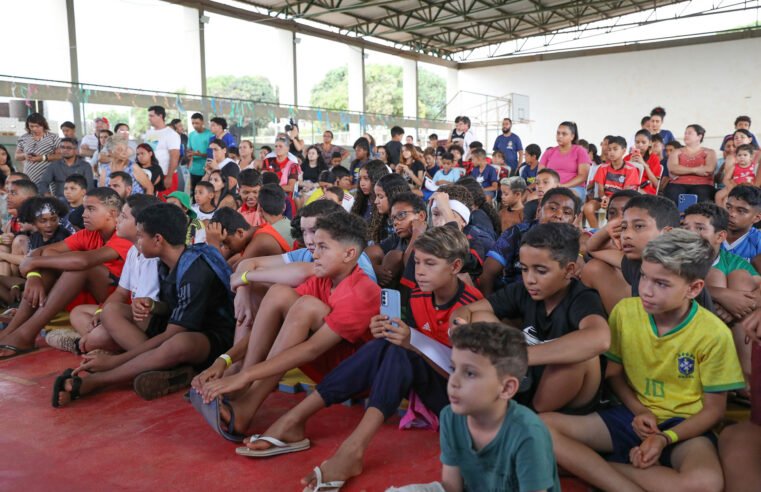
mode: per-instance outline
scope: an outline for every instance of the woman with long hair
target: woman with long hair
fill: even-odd
[[[413,144],[404,144],[401,151],[399,164],[396,167],[396,172],[403,176],[407,180],[417,189],[421,188],[424,182],[425,170],[425,166],[423,163],[423,157]]]
[[[216,209],[227,207],[237,209],[238,207],[236,199],[230,192],[227,184],[220,170],[213,170],[209,175],[209,182],[213,185],[214,191],[214,197],[213,202]]]
[[[254,147],[252,142],[248,140],[241,140],[239,147],[240,159],[238,163],[240,170],[242,171],[246,169],[254,169]]]
[[[381,177],[374,186],[374,193],[375,197],[374,202],[375,213],[371,217],[368,229],[368,239],[377,245],[393,232],[393,225],[389,218],[391,208],[390,204],[397,195],[401,193],[410,191],[409,185],[405,179],[397,174],[391,174]]]
[[[164,191],[164,175],[152,147],[148,144],[143,143],[138,145],[136,149],[136,162],[149,178],[153,187],[153,194],[160,191]]]
[[[0,145],[0,171],[6,178],[11,174],[9,173],[16,172],[9,152],[4,145]]]
[[[374,204],[375,198],[374,189],[379,179],[390,173],[386,165],[380,160],[372,160],[360,168],[357,191],[354,204],[352,208],[351,212],[363,218],[369,223],[374,213],[377,215],[377,211]]]
[[[560,186],[570,188],[584,201],[586,194],[586,187],[590,164],[590,157],[587,151],[579,144],[578,128],[575,122],[565,121],[558,126],[556,133],[556,141],[558,145],[549,149],[542,154],[539,165],[540,169],[545,167],[556,171],[560,177]]]
[[[316,184],[318,183],[318,177],[322,171],[328,170],[328,166],[324,161],[320,152],[317,146],[313,145],[306,150],[306,157],[304,161],[301,165],[302,177],[302,181],[309,181]]]

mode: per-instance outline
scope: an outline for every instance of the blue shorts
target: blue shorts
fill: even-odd
[[[613,447],[613,451],[605,456],[606,460],[626,464],[630,463],[629,454],[631,449],[640,445],[642,441],[633,429],[632,423],[635,416],[624,404],[615,407],[597,412],[605,424],[610,435]],[[671,456],[674,446],[668,446],[663,450],[659,460],[661,465],[671,467]],[[679,417],[674,417],[659,424],[658,428],[663,431],[674,427],[686,419]],[[716,446],[717,442],[716,436],[711,430],[702,435],[707,438]]]

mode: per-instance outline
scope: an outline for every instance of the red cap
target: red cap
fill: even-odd
[[[105,123],[106,123],[106,125],[110,127],[110,125],[109,120],[105,117],[96,117],[94,121],[96,122],[101,121]]]

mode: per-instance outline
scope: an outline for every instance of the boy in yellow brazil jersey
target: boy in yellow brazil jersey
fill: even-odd
[[[725,415],[727,391],[744,388],[745,384],[730,331],[722,321],[694,300],[701,290],[714,258],[714,252],[707,241],[687,230],[672,230],[650,241],[643,252],[638,297],[622,299],[610,314],[611,346],[606,355],[608,362],[606,378],[622,405],[584,416],[574,416],[552,413],[541,415],[551,432],[558,464],[599,489],[620,491],[661,490],[723,490],[723,476],[715,445],[717,437],[710,431]]]

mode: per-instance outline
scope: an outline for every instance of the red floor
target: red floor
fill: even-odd
[[[53,409],[50,404],[53,379],[62,371],[79,363],[76,356],[51,349],[43,350],[0,363],[0,490],[48,491],[154,490],[211,491],[224,490],[283,491],[300,490],[299,479],[332,453],[359,420],[363,408],[338,405],[323,412],[307,426],[314,447],[304,452],[257,461],[237,456],[234,451],[236,445],[217,437],[179,393],[151,402],[144,402],[126,386],[83,398],[62,409]],[[439,476],[438,435],[430,431],[397,431],[395,419],[380,431],[366,457],[364,473],[344,487],[348,491],[383,491],[387,486],[434,481]],[[256,431],[262,431],[279,415],[299,401],[303,396],[274,393],[264,406]],[[563,490],[580,491],[587,489],[564,479]]]

